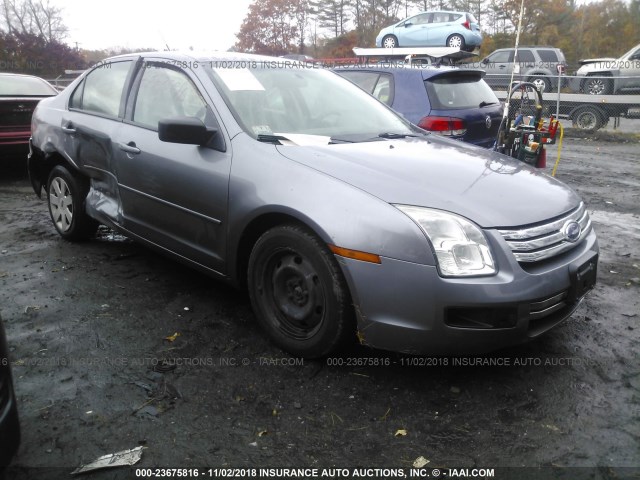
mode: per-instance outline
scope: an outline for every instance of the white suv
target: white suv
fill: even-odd
[[[582,65],[577,72],[577,76],[587,77],[580,82],[580,87],[583,92],[593,95],[608,94],[618,93],[619,91],[627,89],[640,89],[640,43],[617,59],[613,58],[601,58],[581,60]]]

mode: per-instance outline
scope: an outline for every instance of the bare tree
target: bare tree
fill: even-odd
[[[62,17],[62,9],[51,4],[50,0],[2,0],[2,7],[0,11],[0,28],[5,28],[9,34],[17,33],[30,34],[40,36],[44,38],[46,42],[60,41],[67,37],[68,32],[68,28],[64,25]]]

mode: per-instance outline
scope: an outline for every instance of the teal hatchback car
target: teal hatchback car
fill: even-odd
[[[443,46],[459,48],[463,50],[472,51],[482,43],[482,36],[478,22],[471,13],[455,11],[432,11],[430,12],[422,12],[381,30],[376,39],[376,46],[386,48],[409,47],[434,47]]]

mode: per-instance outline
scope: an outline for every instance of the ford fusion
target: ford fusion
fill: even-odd
[[[528,341],[566,320],[595,283],[598,247],[586,207],[574,191],[557,180],[499,154],[434,135],[416,127],[352,83],[327,70],[287,60],[228,53],[210,57],[161,52],[114,57],[88,71],[56,97],[43,100],[34,112],[29,167],[31,181],[38,196],[44,190],[54,227],[65,240],[86,240],[101,223],[187,264],[248,291],[257,320],[276,344],[293,355],[322,358],[357,340],[369,346],[415,354],[481,353]]]

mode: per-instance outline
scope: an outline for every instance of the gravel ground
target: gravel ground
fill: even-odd
[[[598,284],[571,319],[536,342],[474,359],[417,357],[410,358],[357,346],[341,358],[307,362],[289,357],[270,343],[255,322],[247,295],[178,265],[104,228],[93,241],[73,245],[59,238],[52,227],[44,202],[35,197],[21,168],[0,171],[0,310],[8,334],[23,432],[22,445],[8,479],[69,478],[70,471],[102,455],[141,446],[145,447],[137,467],[286,468],[409,468],[422,456],[429,469],[527,467],[509,472],[519,478],[542,478],[541,466],[553,478],[623,478],[640,472],[640,331],[639,320],[640,234],[640,143],[597,140],[567,136],[556,176],[580,192],[590,211],[601,245]],[[86,474],[91,479],[135,479],[135,470],[118,468]],[[556,153],[549,149],[547,172],[551,172]]]

